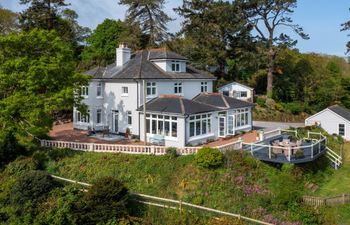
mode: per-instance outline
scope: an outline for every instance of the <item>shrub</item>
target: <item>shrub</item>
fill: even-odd
[[[45,167],[46,162],[48,159],[46,153],[42,151],[37,151],[33,153],[32,158],[36,166],[36,170],[37,169],[43,170]]]
[[[6,135],[2,143],[0,143],[0,168],[10,162],[14,160],[20,155],[25,154],[25,148],[19,144],[14,132],[14,131],[10,130]]]
[[[176,147],[168,147],[166,150],[166,155],[170,157],[168,158],[176,158],[178,156],[177,149]]]
[[[18,178],[12,189],[10,193],[10,202],[15,206],[16,206],[20,209],[28,202],[36,203],[41,201],[46,198],[51,190],[57,186],[57,184],[49,174],[45,172],[41,171],[29,171]]]
[[[47,154],[48,157],[53,160],[57,161],[66,157],[69,157],[74,155],[76,153],[73,150],[69,149],[50,149]]]
[[[128,207],[129,201],[129,196],[128,189],[119,181],[112,177],[106,177],[100,179],[91,186],[88,191],[83,197],[76,205],[74,211],[77,218],[77,224],[103,224],[108,222],[112,220],[116,221],[120,219],[125,218],[129,213]]]
[[[256,102],[259,106],[264,107],[265,105],[266,99],[261,97],[258,97],[256,101]]]
[[[216,168],[222,165],[223,163],[223,156],[221,152],[218,149],[214,148],[206,147],[202,147],[195,156],[195,160],[198,166],[205,168]]]
[[[265,102],[265,106],[269,109],[274,110],[276,105],[276,103],[273,99],[269,98],[267,98]]]
[[[35,170],[37,169],[37,165],[33,159],[31,158],[18,157],[16,160],[10,163],[6,166],[6,170],[5,170],[8,174],[13,175],[19,176],[29,171]]]
[[[296,102],[292,102],[284,104],[285,109],[286,111],[295,115],[301,113],[303,110],[303,108],[300,103]]]

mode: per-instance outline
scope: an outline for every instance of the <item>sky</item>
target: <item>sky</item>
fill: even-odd
[[[313,52],[332,55],[345,56],[346,49],[345,45],[350,40],[349,36],[350,32],[340,32],[341,24],[350,19],[350,0],[298,0],[298,6],[292,16],[294,22],[301,25],[306,33],[310,35],[310,40],[304,40],[295,35],[291,34],[292,37],[298,40],[297,48],[304,53]],[[71,3],[71,7],[79,14],[79,24],[89,27],[93,29],[106,18],[119,19],[125,19],[126,7],[119,5],[117,0],[67,0],[68,3]],[[175,32],[180,30],[181,24],[181,19],[172,9],[182,4],[182,0],[166,0],[165,10],[168,15],[175,20],[168,24],[168,28],[170,32]],[[19,0],[0,0],[0,6],[19,12],[26,7],[18,4]]]

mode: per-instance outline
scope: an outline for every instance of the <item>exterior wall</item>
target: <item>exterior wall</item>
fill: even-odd
[[[137,94],[138,86],[136,82],[132,81],[123,81],[123,83],[111,82],[104,83],[102,86],[103,88],[103,97],[97,97],[97,85],[98,81],[93,80],[89,85],[89,96],[82,101],[85,103],[90,111],[90,124],[76,122],[76,110],[74,110],[74,128],[87,130],[89,126],[94,128],[96,130],[101,130],[105,126],[109,126],[111,132],[112,130],[113,117],[112,112],[114,111],[118,111],[118,132],[125,133],[128,127],[133,135],[139,135],[139,116],[136,110],[138,107]],[[102,109],[102,124],[97,124],[97,109]],[[131,111],[132,115],[132,124],[130,127],[128,124],[128,111]],[[128,87],[128,95],[122,95],[122,87]]]
[[[198,95],[201,91],[201,82],[205,81],[208,85],[208,92],[212,92],[213,88],[213,81],[211,80],[147,80],[147,82],[156,82],[157,90],[157,92],[155,96],[151,96],[147,97],[147,100],[149,100],[163,94],[174,94],[174,83],[177,83],[182,82],[182,89],[183,93],[180,95],[184,97],[184,98],[191,99]],[[140,100],[141,98],[141,106],[143,103],[143,91],[141,91]],[[140,82],[140,90],[142,90],[143,86]]]
[[[345,126],[345,134],[344,138],[347,140],[350,140],[350,122],[341,117],[335,113],[328,109],[325,110],[320,112],[310,117],[305,120],[305,125],[308,126],[318,124],[326,131],[330,134],[338,134],[339,130],[339,124],[344,124]]]
[[[229,84],[218,89],[219,92],[222,93],[225,91],[229,91],[230,93],[230,97],[234,97],[241,100],[248,101],[253,101],[254,93],[255,92],[251,89],[236,83],[231,83],[233,84]],[[238,97],[234,96],[234,92],[243,92],[241,91],[246,91],[247,93],[247,97]]]
[[[185,118],[180,116],[177,116],[177,137],[164,137],[165,141],[165,146],[170,147],[184,147],[185,145]],[[144,117],[143,113],[140,113],[140,122],[141,120],[140,127],[140,134],[141,132],[140,139],[142,141],[144,141],[144,129],[145,131],[144,124]],[[150,138],[154,136],[153,134],[147,134],[147,142],[150,142]],[[161,115],[165,115],[167,114],[163,114]],[[171,116],[175,116],[177,115],[173,115]]]

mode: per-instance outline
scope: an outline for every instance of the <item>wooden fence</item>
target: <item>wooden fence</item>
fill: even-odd
[[[136,201],[143,204],[155,206],[165,208],[180,210],[185,210],[185,207],[188,207],[192,209],[196,209],[221,215],[225,216],[229,216],[254,223],[256,224],[269,225],[273,225],[273,224],[251,218],[237,214],[232,213],[219,210],[210,208],[189,203],[177,200],[164,198],[143,194],[135,193],[131,193],[131,195],[136,196],[135,201]],[[50,175],[55,179],[56,179],[70,183],[81,185],[85,187],[88,187],[92,185],[90,184],[69,179],[53,175]],[[88,191],[85,189],[83,189],[83,191]]]
[[[144,145],[128,145],[108,144],[86,143],[76,142],[72,142],[49,140],[41,140],[40,142],[42,147],[59,148],[68,148],[74,150],[82,151],[99,152],[122,153],[133,154],[156,155],[165,155],[166,153],[167,147],[163,146],[158,146],[150,145],[152,146]],[[220,151],[233,150],[237,150],[242,148],[242,141],[238,140],[221,146],[216,146]],[[187,155],[196,154],[201,147],[185,147],[181,148],[177,148],[178,155]]]
[[[323,197],[305,196],[302,198],[303,202],[308,205],[319,206],[330,206],[341,205],[345,204],[350,203],[350,194],[342,194],[342,195],[331,197]]]

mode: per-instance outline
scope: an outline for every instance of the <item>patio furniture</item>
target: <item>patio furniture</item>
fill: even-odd
[[[160,145],[164,145],[165,140],[163,135],[153,135],[150,139],[150,143]]]
[[[273,142],[272,145],[272,152],[275,154],[282,154],[283,152],[283,148],[282,150],[279,146],[279,142]]]
[[[103,135],[103,138],[105,135],[109,135],[109,126],[103,126],[102,130],[101,131]]]

